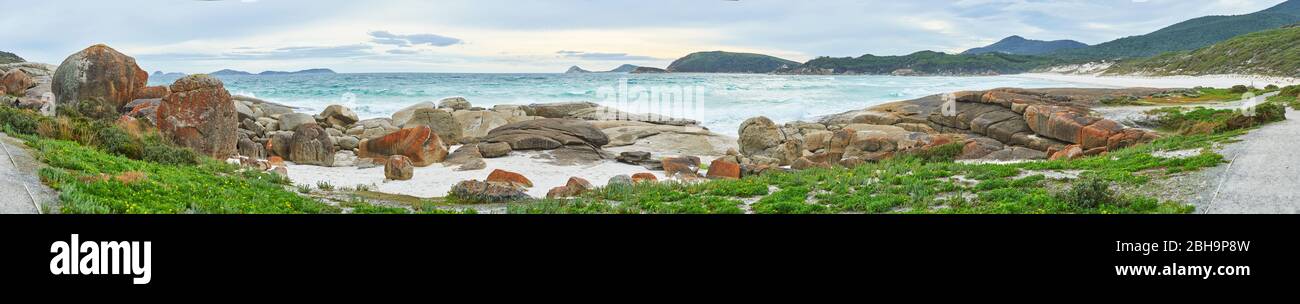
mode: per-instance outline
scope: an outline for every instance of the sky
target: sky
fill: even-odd
[[[716,50],[763,53],[802,62],[820,56],[903,55],[922,50],[957,52],[989,44],[1013,34],[1040,40],[1072,39],[1091,44],[1149,32],[1199,16],[1245,14],[1274,6],[1283,0],[789,0],[366,0],[127,0],[104,1],[40,0],[22,2],[20,12],[0,18],[0,48],[32,61],[58,64],[68,55],[101,42],[131,56],[147,71],[202,73],[228,68],[253,72],[329,68],[342,72],[426,72],[539,73],[562,72],[574,64],[589,70],[608,70],[622,64],[662,67],[691,52]]]

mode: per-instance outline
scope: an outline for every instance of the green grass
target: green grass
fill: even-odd
[[[44,182],[60,192],[63,213],[128,214],[174,214],[193,213],[216,214],[281,214],[304,213],[339,213],[339,209],[286,190],[287,180],[276,175],[262,172],[240,170],[235,166],[208,159],[197,166],[168,165],[129,159],[67,141],[35,138],[27,138],[29,144],[36,152],[40,160],[50,166],[40,170],[39,174]],[[137,182],[127,183],[111,178],[126,172],[142,172],[147,178]]]
[[[725,214],[746,211],[758,214],[919,213],[963,214],[1060,214],[1187,213],[1194,211],[1191,206],[1158,198],[1117,192],[1122,188],[1140,188],[1153,180],[1223,164],[1223,157],[1205,148],[1230,141],[1247,130],[1233,130],[1220,133],[1169,136],[1149,144],[1111,152],[1107,155],[1068,161],[1063,160],[1008,164],[965,164],[918,155],[908,155],[851,168],[812,169],[793,172],[778,172],[736,180],[716,180],[693,184],[669,182],[617,186],[595,190],[573,200],[549,200],[510,203],[508,213],[549,214],[637,214],[682,213]],[[1186,158],[1165,158],[1153,156],[1153,152],[1200,149],[1202,153]],[[1054,180],[1038,172],[1082,171],[1078,180]],[[959,178],[975,181],[970,184],[958,182]]]

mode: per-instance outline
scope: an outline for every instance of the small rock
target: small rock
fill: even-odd
[[[741,178],[741,169],[739,164],[720,159],[716,159],[710,165],[706,177],[713,179],[737,179]]]
[[[658,178],[654,174],[650,173],[638,173],[631,176],[633,183],[650,182],[657,182]]]
[[[698,175],[698,171],[700,166],[701,161],[698,157],[690,156],[685,156],[681,157],[673,157],[665,158],[661,160],[666,176],[674,176],[681,174]]]
[[[411,180],[413,177],[414,167],[409,158],[402,155],[394,155],[389,157],[389,158],[385,165],[385,177],[390,180],[400,180],[398,181]]]
[[[631,176],[627,175],[619,175],[612,177],[608,180],[607,185],[613,186],[614,185],[630,185],[634,183],[634,181]]]
[[[621,152],[616,159],[616,160],[623,163],[634,165],[640,165],[646,162],[651,161],[652,154],[648,152]]]
[[[533,187],[533,183],[529,179],[518,173],[497,169],[490,173],[486,180],[488,182],[495,182],[506,183],[528,188]]]
[[[508,143],[502,142],[496,143],[484,143],[478,144],[478,148],[483,158],[494,158],[505,157],[512,151],[511,147]]]
[[[474,180],[463,181],[454,186],[448,194],[466,203],[503,203],[507,202],[531,199],[522,188],[510,183],[496,182],[486,182]]]

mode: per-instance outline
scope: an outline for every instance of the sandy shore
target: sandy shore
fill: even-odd
[[[1189,76],[1150,77],[1142,76],[1104,76],[1085,74],[1027,73],[1028,74],[1008,75],[1007,77],[1057,81],[1085,84],[1101,87],[1126,88],[1131,87],[1168,88],[1190,88],[1199,86],[1224,88],[1236,85],[1253,85],[1261,88],[1270,84],[1281,86],[1300,84],[1300,79],[1294,78],[1260,76],[1250,75],[1223,75]]]
[[[413,179],[408,181],[385,181],[383,167],[360,169],[353,167],[325,167],[288,164],[289,177],[295,184],[315,186],[318,182],[327,182],[337,187],[353,187],[357,185],[368,185],[374,191],[428,198],[445,196],[454,185],[461,181],[474,179],[484,180],[495,168],[519,173],[530,179],[534,183],[534,187],[528,190],[529,195],[540,198],[544,197],[550,189],[565,185],[569,177],[577,176],[588,180],[597,186],[605,186],[611,177],[645,172],[654,174],[663,181],[663,171],[653,172],[642,167],[620,163],[612,159],[594,164],[586,165],[563,166],[550,163],[549,152],[513,152],[510,156],[485,160],[487,164],[486,169],[471,171],[454,171],[455,167],[447,167],[437,164],[422,168],[415,168]]]

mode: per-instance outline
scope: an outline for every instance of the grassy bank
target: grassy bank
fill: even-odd
[[[397,212],[359,200],[347,206],[337,206],[291,192],[290,180],[271,173],[245,169],[197,154],[188,149],[174,146],[164,141],[154,132],[147,131],[132,133],[112,123],[73,116],[45,117],[31,111],[0,105],[0,126],[6,133],[25,140],[36,158],[48,166],[38,171],[42,181],[60,193],[57,211],[65,213],[118,214],[250,214],[338,213],[348,210],[357,213]]]
[[[1214,143],[1227,140],[1242,133],[1231,132],[1223,134],[1168,137],[1150,145],[1123,150],[1107,155],[1071,161],[1054,161],[1011,164],[968,164],[949,161],[929,162],[913,156],[866,164],[855,168],[816,169],[769,174],[737,180],[717,180],[696,184],[666,183],[649,183],[600,189],[571,200],[545,200],[512,204],[508,208],[510,213],[653,213],[734,214],[750,212],[760,214],[907,213],[991,213],[1006,214],[1077,213],[1115,214],[1122,213],[1190,213],[1193,207],[1148,196],[1117,190],[1139,188],[1152,180],[1220,164],[1224,158],[1206,149]],[[1165,158],[1153,156],[1154,151],[1202,149],[1201,153],[1185,158]]]
[[[816,169],[751,176],[741,180],[715,180],[697,184],[655,183],[611,187],[591,192],[575,199],[515,203],[508,207],[510,213],[597,213],[792,214],[891,213],[918,214],[1060,214],[1191,213],[1195,208],[1181,202],[1165,200],[1159,190],[1150,190],[1151,182],[1223,164],[1223,156],[1214,152],[1213,146],[1225,143],[1257,126],[1285,119],[1281,101],[1258,106],[1256,116],[1245,115],[1239,111],[1176,107],[1163,108],[1155,111],[1166,137],[1149,144],[1082,159],[1002,164],[980,164],[953,162],[950,155],[909,155],[851,168]],[[1220,98],[1239,98],[1244,91],[1237,89],[1202,89],[1203,94]]]

